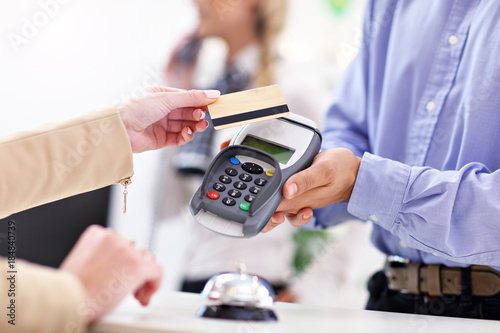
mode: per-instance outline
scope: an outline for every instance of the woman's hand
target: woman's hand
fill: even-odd
[[[87,322],[92,322],[110,312],[120,303],[127,294],[133,293],[136,299],[143,305],[147,305],[152,295],[159,288],[162,277],[162,268],[155,260],[153,256],[144,250],[135,247],[133,242],[120,236],[110,229],[95,225],[87,228],[80,237],[76,244],[61,265],[60,269],[73,274],[80,280],[87,293],[86,307],[87,313]]]
[[[209,123],[204,121],[207,105],[212,103],[220,96],[220,92],[216,90],[201,91],[197,90],[185,90],[173,88],[154,87],[148,89],[148,93],[144,96],[133,99],[119,108],[119,112],[126,129],[132,149],[136,153],[171,146],[176,146],[184,144],[192,140],[194,133],[204,131]]]

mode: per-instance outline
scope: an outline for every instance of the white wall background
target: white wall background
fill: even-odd
[[[197,15],[190,0],[0,0],[0,111],[2,118],[0,125],[0,134],[36,125],[49,120],[72,116],[90,109],[108,105],[120,99],[124,99],[145,83],[151,84],[158,83],[157,75],[164,65],[168,54],[178,39],[194,27]],[[286,56],[298,63],[311,63],[337,69],[336,49],[343,43],[354,45],[364,0],[351,0],[347,15],[337,16],[326,7],[327,0],[291,0],[289,21],[280,48]]]
[[[82,112],[126,100],[143,86],[161,83],[161,72],[171,50],[179,38],[192,30],[198,20],[192,1],[185,0],[0,0],[0,135],[54,120],[71,117]],[[284,56],[298,66],[308,66],[321,70],[324,84],[332,88],[359,42],[362,12],[366,0],[347,0],[349,4],[345,15],[336,15],[327,6],[328,0],[290,0],[289,20],[279,47]],[[148,247],[155,194],[155,178],[150,176],[159,168],[158,155],[153,152],[135,156],[135,170],[134,183],[129,189],[129,211],[126,218],[114,213],[113,221],[123,235],[136,239],[141,246]],[[167,270],[165,285],[173,287],[174,270]],[[177,241],[174,234],[170,240],[175,251]],[[174,254],[166,259],[175,261]],[[115,197],[118,206],[122,198]]]

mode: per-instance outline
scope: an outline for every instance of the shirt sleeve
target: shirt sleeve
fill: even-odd
[[[356,57],[348,67],[336,88],[332,102],[325,119],[322,134],[323,138],[321,150],[341,147],[349,149],[356,155],[361,157],[365,151],[369,151],[369,145],[367,125],[367,94],[369,82],[369,39],[371,28],[372,5],[371,0],[367,6],[364,19],[364,39]],[[332,204],[314,211],[314,220],[310,222],[309,226],[324,227],[338,224],[354,217],[347,210],[347,202]]]
[[[480,163],[471,163],[455,171],[441,171],[427,167],[410,167],[401,163],[366,153],[363,157],[353,192],[348,207],[350,213],[364,220],[370,220],[395,235],[409,246],[456,262],[500,266],[500,248],[497,243],[500,238],[500,225],[498,218],[500,211],[500,170],[492,172]]]
[[[113,107],[87,113],[77,118],[61,122],[44,125],[36,128],[0,138],[0,218],[30,208],[77,194],[97,189],[120,181],[133,175],[132,151],[126,131],[117,109]]]

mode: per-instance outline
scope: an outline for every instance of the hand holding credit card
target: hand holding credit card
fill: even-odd
[[[280,89],[278,85],[263,87],[220,96],[217,101],[207,106],[215,129],[217,130],[221,129],[285,116],[290,113],[287,105]]]

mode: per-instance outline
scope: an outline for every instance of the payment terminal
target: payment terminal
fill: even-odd
[[[286,180],[292,175],[310,166],[320,147],[321,135],[314,122],[302,116],[292,114],[288,116],[244,125],[233,138],[228,147],[222,150],[214,159],[208,169],[201,185],[190,201],[190,210],[197,221],[207,228],[220,234],[232,237],[247,238],[257,235],[269,221],[282,199],[282,188]]]

